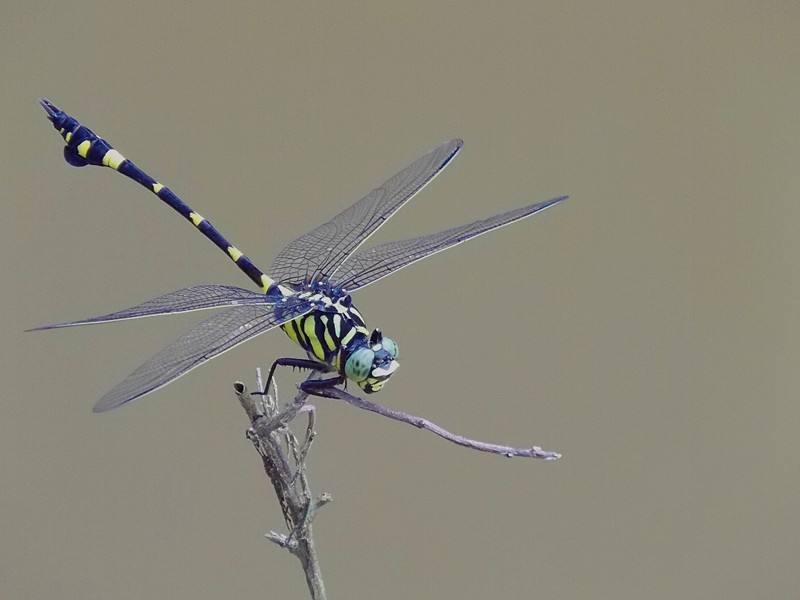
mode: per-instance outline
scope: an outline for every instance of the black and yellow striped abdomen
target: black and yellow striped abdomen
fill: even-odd
[[[283,288],[254,265],[244,253],[226,239],[211,223],[188,205],[170,189],[145,172],[115,149],[110,143],[45,99],[40,99],[40,103],[47,113],[51,121],[65,141],[64,156],[68,163],[77,167],[92,165],[108,167],[135,181],[153,193],[192,224],[221,250],[257,285],[266,293],[273,296],[286,295],[290,293],[289,288]]]

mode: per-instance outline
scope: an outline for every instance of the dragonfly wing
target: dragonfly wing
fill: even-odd
[[[332,276],[338,267],[373,233],[403,205],[437,175],[459,151],[463,144],[458,138],[440,145],[411,164],[357,202],[327,222],[289,243],[273,261],[269,273],[280,283],[297,285],[307,281],[315,281]]]
[[[275,306],[237,306],[229,308],[200,323],[151,358],[101,398],[94,407],[94,412],[104,412],[141,397],[163,387],[183,375],[238,345],[277,326],[312,310],[313,306],[305,301],[290,299]]]
[[[398,270],[427,257],[490,231],[530,216],[562,201],[568,198],[564,196],[516,209],[444,231],[415,238],[382,244],[358,253],[349,258],[336,274],[335,283],[350,292],[366,286]]]
[[[27,331],[34,331],[45,330],[131,319],[152,316],[187,312],[226,306],[243,305],[269,305],[275,302],[263,294],[233,286],[206,284],[182,289],[157,297],[135,306],[116,312],[75,321],[43,325]]]

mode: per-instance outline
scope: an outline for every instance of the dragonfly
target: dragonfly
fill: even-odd
[[[332,388],[351,381],[367,394],[379,392],[399,367],[398,344],[377,328],[370,330],[350,294],[414,263],[483,234],[538,213],[567,199],[566,195],[531,204],[436,233],[361,249],[362,244],[448,165],[464,145],[459,138],[438,145],[328,221],[290,242],[274,259],[268,272],[261,271],[244,253],[226,239],[207,219],[190,207],[171,190],[122,155],[111,144],[45,98],[38,101],[66,144],[63,149],[65,161],[76,168],[91,165],[107,167],[137,182],[185,218],[221,250],[258,286],[258,292],[230,285],[202,284],[174,291],[117,312],[37,327],[30,331],[47,330],[211,309],[221,309],[153,356],[102,397],[94,406],[94,413],[114,409],[153,392],[246,341],[278,327],[306,352],[306,358],[284,357],[274,360],[263,393],[268,390],[277,366],[292,367],[319,373],[300,384],[300,389],[311,395],[332,397]]]

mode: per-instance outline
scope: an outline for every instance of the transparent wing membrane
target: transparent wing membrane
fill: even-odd
[[[530,216],[562,201],[568,198],[564,196],[516,209],[437,233],[410,239],[382,244],[351,256],[338,270],[335,279],[336,284],[351,292],[370,284],[396,271],[436,253],[490,231]]]
[[[233,286],[206,284],[182,289],[157,297],[135,306],[116,312],[75,321],[43,325],[27,331],[34,331],[61,328],[169,314],[180,313],[226,306],[245,305],[269,305],[274,303],[274,299],[269,298],[262,293],[258,293]]]
[[[312,307],[309,303],[291,298],[279,304],[280,311],[274,306],[236,306],[225,310],[202,322],[159,352],[101,398],[94,407],[94,412],[104,412],[141,397],[158,389],[234,347],[283,323],[310,311]]]
[[[439,146],[417,160],[347,209],[320,226],[289,243],[274,260],[269,271],[270,276],[285,284],[299,284],[305,281],[315,281],[332,276],[338,267],[373,233],[403,205],[437,175],[458,152],[464,143],[460,140],[454,139]]]

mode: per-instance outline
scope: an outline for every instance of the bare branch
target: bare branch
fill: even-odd
[[[330,394],[358,408],[376,413],[387,418],[406,423],[421,429],[427,430],[453,443],[479,451],[502,455],[509,457],[523,457],[543,459],[551,461],[561,458],[561,453],[544,450],[537,446],[522,448],[483,442],[452,433],[427,419],[419,417],[354,396],[337,387],[329,390]]]

